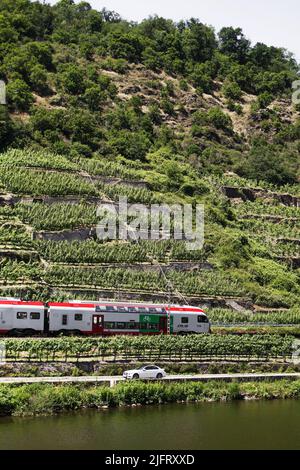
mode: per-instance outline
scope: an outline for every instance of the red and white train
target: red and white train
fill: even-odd
[[[194,334],[210,332],[210,322],[204,311],[198,307],[171,305],[173,306],[141,303],[135,303],[95,301],[73,301],[65,303],[49,303],[45,304],[41,302],[25,301],[18,299],[6,298],[0,300],[0,335],[20,335],[24,336],[41,335],[91,335],[100,336],[115,335],[168,334]]]

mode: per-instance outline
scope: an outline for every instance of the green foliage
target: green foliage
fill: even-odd
[[[53,154],[49,152],[43,150],[39,151],[34,151],[29,149],[25,151],[20,150],[16,149],[11,149],[6,152],[0,155],[0,166],[19,167],[26,167],[39,168],[61,170],[70,171],[70,172],[79,170],[79,166],[75,163],[62,156]]]
[[[214,126],[218,129],[228,131],[232,131],[232,122],[230,116],[226,114],[218,107],[213,107],[206,112],[202,111],[198,111],[193,114],[193,124],[200,126],[210,125]]]
[[[85,85],[84,84],[84,75],[82,70],[78,66],[71,64],[66,65],[68,66],[63,66],[63,70],[58,77],[59,83],[67,93],[77,95],[75,94],[80,94],[84,92]]]
[[[116,134],[112,136],[110,140],[110,144],[115,154],[120,154],[129,159],[138,160],[144,160],[147,153],[151,144],[151,143],[147,135],[144,131],[133,132],[122,130]]]
[[[296,183],[299,172],[299,159],[297,155],[292,153],[292,154],[267,142],[263,139],[260,139],[253,142],[252,148],[246,158],[243,158],[241,162],[238,163],[237,168],[239,175],[252,179],[257,179],[264,175],[264,180],[275,185],[291,184]]]
[[[147,241],[120,243],[101,243],[95,240],[88,240],[79,242],[51,242],[41,241],[37,242],[37,248],[44,258],[52,262],[77,264],[86,263],[122,263],[126,264],[135,263],[142,263],[148,259],[149,263],[153,256],[161,262],[172,261],[203,261],[205,256],[202,250],[191,251],[187,249],[185,243],[181,241],[168,240],[155,242]],[[53,229],[62,226],[61,222],[57,221],[54,217],[59,215],[60,207],[46,213],[45,222],[38,219],[39,212],[36,209],[34,216],[28,208],[25,217],[21,215],[26,221],[26,215],[29,214],[28,220],[33,220],[32,224],[38,229],[42,228]],[[84,217],[81,213],[78,217],[74,209],[72,214],[68,215],[67,221],[74,226],[79,226],[79,220],[84,221]],[[93,220],[92,216],[86,216],[88,223]],[[61,213],[61,220],[66,220],[65,214]],[[86,213],[90,212],[86,209]]]
[[[300,313],[299,309],[296,309],[288,311],[281,311],[269,313],[264,313],[242,312],[240,313],[232,311],[228,309],[212,309],[207,312],[210,320],[213,324],[232,324],[271,325],[300,325]]]
[[[33,96],[28,85],[21,79],[17,78],[17,79],[13,80],[8,83],[6,88],[7,96],[8,103],[11,108],[17,111],[28,111],[34,100]]]
[[[84,180],[80,180],[78,177],[71,174],[62,174],[50,172],[37,171],[33,172],[29,170],[16,168],[12,171],[11,168],[4,166],[1,170],[0,177],[0,181],[6,188],[9,191],[20,194],[42,195],[46,194],[52,196],[72,194],[87,195],[97,195],[97,192],[94,186]]]
[[[125,289],[130,289],[133,285],[135,290],[148,292],[158,290],[166,291],[166,283],[157,272],[140,272],[133,269],[115,268],[108,270],[101,267],[93,269],[82,267],[76,267],[56,266],[47,271],[45,278],[50,284],[58,286],[61,285],[87,285],[108,288],[115,288],[115,286]],[[231,276],[220,272],[183,273],[172,271],[168,277],[177,288],[182,292],[189,295],[209,295],[242,296],[246,294],[243,288],[239,285],[239,281]]]
[[[31,84],[34,90],[40,93],[41,94],[47,94],[47,93],[49,89],[47,83],[47,71],[42,65],[38,64],[33,67],[32,67],[29,78]]]
[[[273,96],[268,92],[264,92],[258,96],[258,104],[259,108],[266,108],[271,104],[273,100]]]
[[[198,90],[201,94],[204,93],[208,93],[208,94],[213,92],[213,87],[214,87],[212,78],[207,68],[207,64],[200,64],[196,63],[194,67],[192,73],[190,74],[190,78],[193,84]]]
[[[141,40],[135,33],[124,33],[116,31],[108,34],[106,41],[108,55],[110,55],[114,58],[119,59],[125,59],[131,62],[139,62],[141,59],[141,55],[143,48]]]
[[[233,58],[241,63],[245,63],[248,53],[250,49],[250,41],[246,39],[243,33],[241,28],[223,27],[219,33],[220,51],[225,54]]]
[[[216,258],[222,267],[226,268],[233,267],[238,267],[243,266],[244,263],[250,259],[250,250],[249,241],[246,237],[242,235],[238,235],[224,232],[223,236],[219,242],[216,252]]]
[[[240,99],[242,94],[242,91],[240,87],[236,82],[226,81],[225,82],[222,88],[222,91],[224,95],[227,99],[235,100],[236,101]]]
[[[253,358],[288,357],[292,355],[293,336],[267,335],[207,335],[169,336],[161,335],[157,336],[143,336],[133,337],[123,336],[103,338],[56,338],[40,340],[36,339],[25,339],[21,340],[11,339],[4,339],[7,357],[16,359],[23,358],[40,361],[47,359],[58,360],[70,358],[90,357],[101,358],[109,357],[120,358],[126,358],[146,360],[150,357],[160,361],[165,358],[172,359],[189,358],[189,361],[198,358],[213,358],[217,356],[230,356],[238,359],[244,357]]]
[[[0,394],[0,411],[2,415],[27,416],[52,414],[90,408],[95,408],[138,405],[159,405],[167,403],[183,403],[220,402],[246,399],[298,399],[300,394],[300,381],[281,380],[276,382],[229,383],[217,381],[211,381],[207,383],[192,383],[194,382],[168,384],[164,383],[148,383],[138,382],[122,383],[112,388],[105,386],[98,387],[71,385],[61,385],[39,384],[21,385],[17,387],[10,385],[1,385]]]

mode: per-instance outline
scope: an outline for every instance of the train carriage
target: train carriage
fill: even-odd
[[[173,306],[131,303],[109,302],[70,302],[68,303],[49,303],[49,332],[53,334],[69,334],[100,335],[106,336],[111,335],[133,335],[146,334],[151,335],[168,333],[168,318],[170,322],[170,333],[175,334],[210,333],[210,324],[206,315],[202,309],[196,307],[184,306]]]
[[[95,314],[95,305],[87,303],[77,303],[48,303],[48,330],[50,334],[89,334],[100,335],[103,333],[102,326],[98,321],[97,317]]]
[[[10,334],[12,335],[17,334],[30,335],[41,334],[44,332],[45,308],[42,302],[23,301],[19,299],[0,299],[0,334]]]

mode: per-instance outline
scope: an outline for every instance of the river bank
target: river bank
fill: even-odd
[[[170,403],[228,402],[233,401],[266,400],[300,398],[300,380],[281,380],[283,381],[271,382],[230,383],[213,381],[206,383],[174,383],[170,384],[160,383],[144,383],[140,382],[122,383],[112,388],[104,386],[78,385],[54,385],[46,384],[14,385],[0,385],[0,416],[24,416],[47,415],[84,409],[88,409],[158,405]]]

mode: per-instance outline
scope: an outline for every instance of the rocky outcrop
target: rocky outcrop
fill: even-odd
[[[271,198],[287,206],[300,207],[300,197],[287,194],[278,193],[272,192],[258,188],[247,188],[239,187],[223,186],[222,189],[225,195],[230,199],[241,199],[244,201],[249,201],[253,202],[257,199]]]
[[[283,261],[284,263],[289,264],[292,269],[296,269],[300,268],[300,257],[277,257],[276,259],[279,261]]]

